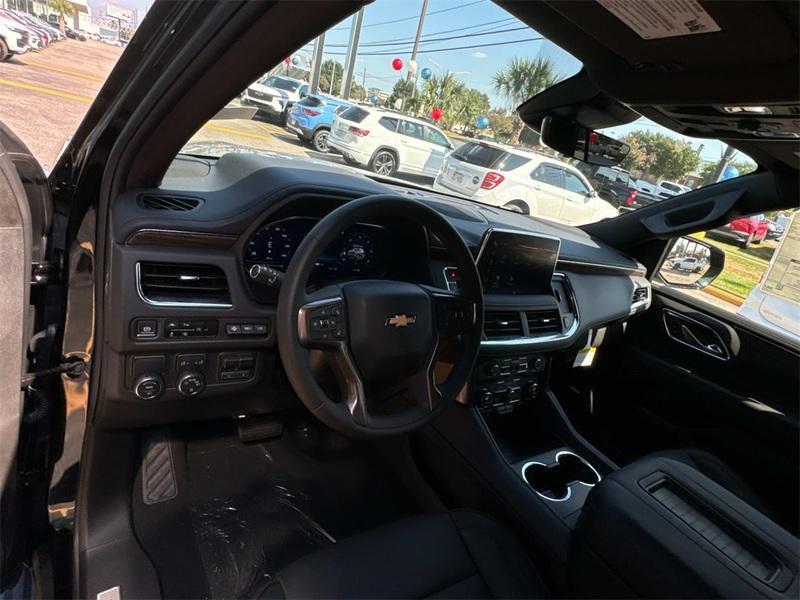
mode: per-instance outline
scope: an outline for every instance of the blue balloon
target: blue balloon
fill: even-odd
[[[432,70],[426,67],[421,70],[420,75],[422,79],[426,80],[430,78],[432,75]]]
[[[292,65],[298,65],[300,62],[300,58],[296,56],[293,56],[291,60]]]
[[[479,129],[483,129],[489,126],[489,119],[485,116],[480,116],[476,118],[476,127]]]
[[[722,174],[719,181],[721,181],[738,177],[740,173],[737,167],[733,165],[727,165],[724,169]]]
[[[379,100],[378,96],[374,95],[373,94],[370,98],[370,102],[374,105],[378,103]]]

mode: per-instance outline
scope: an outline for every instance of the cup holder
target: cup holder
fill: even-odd
[[[561,451],[556,454],[554,463],[548,464],[532,461],[525,464],[522,470],[522,475],[526,482],[542,497],[551,501],[565,501],[570,498],[572,485],[581,484],[592,487],[598,483],[601,478],[598,472],[585,460],[579,456],[569,451]]]

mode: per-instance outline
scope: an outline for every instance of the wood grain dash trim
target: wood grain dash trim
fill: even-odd
[[[152,245],[191,248],[216,249],[231,249],[239,239],[234,235],[202,232],[154,229],[143,229],[132,232],[124,242],[128,245]]]

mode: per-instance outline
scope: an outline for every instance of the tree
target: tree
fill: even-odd
[[[48,4],[51,9],[59,15],[59,27],[63,34],[65,30],[66,26],[66,16],[70,16],[74,14],[74,6],[67,0],[49,0]]]
[[[474,129],[477,116],[486,115],[490,108],[489,99],[487,95],[475,89],[469,88],[454,98],[452,110],[451,127],[458,125],[465,129]]]
[[[558,82],[560,78],[556,71],[554,61],[542,56],[535,58],[514,57],[505,68],[495,73],[492,79],[495,91],[505,97],[515,108],[533,96],[543,91]],[[514,115],[514,126],[510,138],[510,144],[518,144],[525,125],[515,110]]]
[[[704,163],[700,169],[698,174],[702,177],[704,185],[708,185],[716,181],[712,181],[712,177],[718,165],[716,162],[710,162],[708,163]],[[740,175],[744,175],[753,171],[756,169],[756,165],[752,162],[741,160],[729,162],[727,166],[733,166],[738,170]]]
[[[400,78],[394,85],[393,90],[387,101],[387,105],[390,107],[394,107],[396,101],[399,99],[405,100],[411,97],[414,90],[414,82],[406,80],[405,78]]]
[[[341,93],[344,69],[341,63],[332,59],[329,59],[323,62],[320,71],[320,75],[319,92],[337,96]]]
[[[489,126],[493,133],[496,140],[505,142],[510,138],[514,127],[514,116],[508,113],[505,109],[497,108],[493,108],[488,112],[487,116],[489,120]]]
[[[466,85],[451,72],[446,72],[441,75],[435,75],[424,82],[420,94],[420,103],[418,110],[424,113],[428,113],[435,107],[439,107],[442,111],[442,121],[451,125],[456,115],[460,96],[466,91]]]
[[[630,169],[644,171],[655,177],[678,181],[699,167],[699,157],[689,143],[659,132],[636,130],[625,136],[621,139],[631,147],[631,152],[623,162],[623,166]]]

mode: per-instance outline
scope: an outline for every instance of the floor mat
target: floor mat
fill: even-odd
[[[290,423],[281,438],[261,443],[242,444],[231,428],[193,426],[170,432],[186,441],[183,455],[175,456],[178,496],[166,502],[147,504],[142,499],[141,483],[137,484],[134,501],[135,531],[159,572],[164,597],[250,598],[263,588],[280,568],[314,550],[373,527],[420,512],[415,500],[398,482],[371,444],[349,440],[310,421]]]

